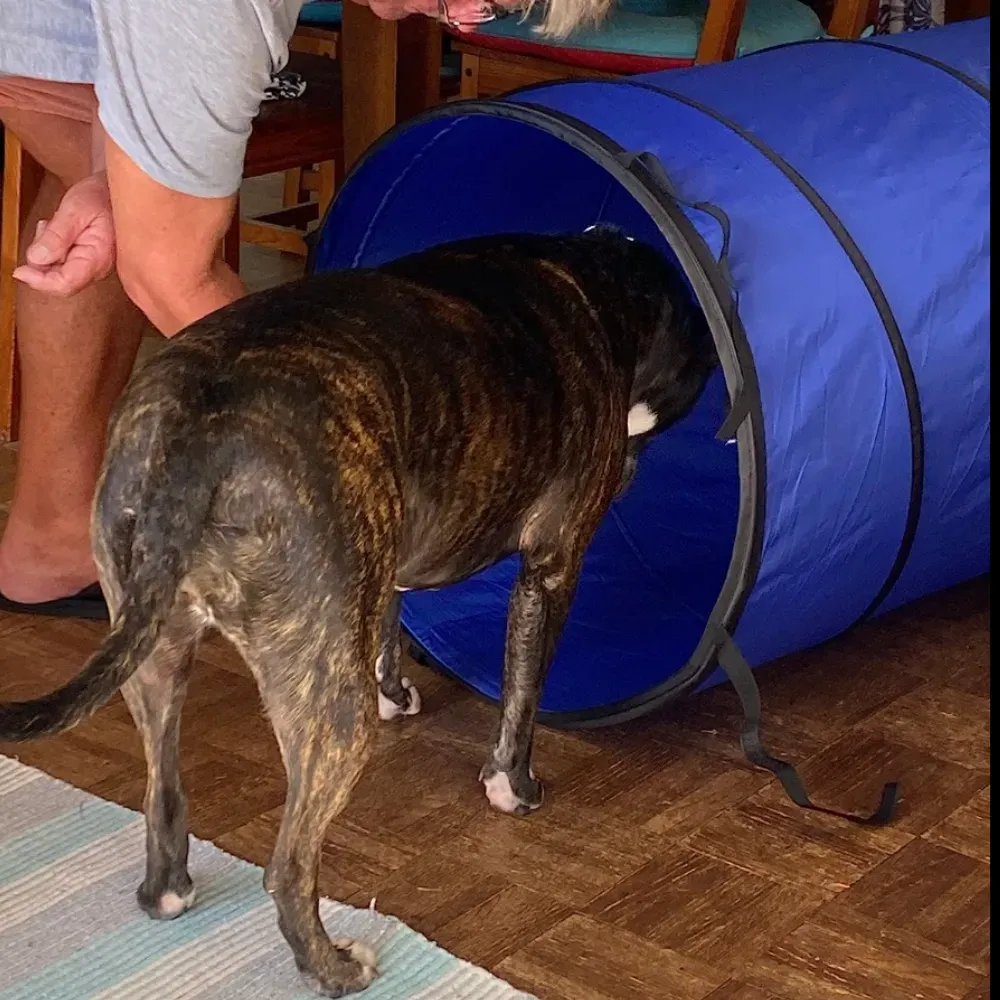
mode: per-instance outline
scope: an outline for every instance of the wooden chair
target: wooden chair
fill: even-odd
[[[605,78],[696,64],[719,62],[734,59],[748,0],[710,0],[694,58],[687,60],[668,58],[659,61],[652,57],[608,59],[611,69],[595,68],[591,61],[576,60],[571,50],[564,53],[554,46],[521,42],[510,44],[505,38],[483,35],[464,35],[452,32],[452,48],[462,54],[461,98],[488,98],[523,86],[569,78]],[[834,0],[827,31],[837,37],[858,38],[869,21],[870,11],[876,0]]]
[[[301,13],[299,22],[289,42],[289,52],[320,56],[336,60],[339,55],[341,43],[340,21],[316,17],[310,20],[310,8],[321,6],[316,4],[305,4]],[[330,180],[316,164],[303,167],[296,167],[285,172],[282,204],[284,208],[294,207],[314,193],[321,197]],[[340,7],[340,4],[330,4],[329,7]]]
[[[395,120],[402,121],[438,103],[443,97],[458,93],[457,81],[442,80],[442,37],[440,27],[436,22],[417,16],[393,23],[397,52],[389,70],[396,99]],[[336,181],[336,172],[345,168],[342,157],[338,163],[300,164],[284,171],[282,211],[261,220],[248,220],[240,227],[241,242],[265,246],[296,254],[304,253],[301,225],[293,230],[281,225],[281,221],[311,219],[324,212]],[[289,43],[291,58],[288,68],[301,72],[303,55],[339,60],[342,54],[342,35],[339,17],[342,7],[341,3],[304,4],[298,25]],[[247,177],[258,176],[255,160],[248,152]],[[235,260],[235,234],[230,234],[230,253]],[[308,208],[313,194],[318,198],[316,211]]]
[[[304,256],[306,249],[304,239],[307,226],[322,215],[334,193],[337,165],[343,158],[342,104],[338,63],[324,56],[295,53],[290,65],[308,80],[307,92],[298,100],[266,102],[257,118],[247,149],[244,177],[253,177],[317,164],[318,200],[303,201],[261,218],[240,220],[238,211],[221,250],[230,266],[238,270],[240,241],[253,242]],[[0,443],[17,439],[17,379],[15,341],[15,283],[11,273],[16,267],[24,217],[35,196],[42,172],[11,131],[3,134],[3,184],[0,205]]]
[[[274,173],[285,172],[284,205],[280,210],[254,218],[242,219],[238,208],[225,242],[224,257],[238,272],[240,243],[250,243],[301,256],[306,254],[305,236],[309,225],[322,217],[334,193],[338,168],[343,162],[342,96],[339,64],[325,55],[291,52],[289,69],[302,74],[307,86],[301,98],[268,102],[262,105],[249,141],[244,166],[244,179]],[[307,170],[314,180],[311,185],[302,183]]]
[[[19,260],[19,248],[25,216],[35,197],[42,175],[41,167],[25,153],[18,138],[10,131],[2,130],[2,159],[3,183],[0,201],[0,443],[16,440],[18,391],[15,345],[15,283],[12,274]]]

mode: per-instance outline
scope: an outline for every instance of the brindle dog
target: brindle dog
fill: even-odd
[[[300,970],[317,991],[333,998],[365,987],[375,975],[374,955],[363,944],[328,940],[318,917],[317,870],[324,829],[343,807],[368,755],[373,719],[418,712],[418,693],[400,672],[399,592],[448,585],[518,551],[522,564],[510,603],[500,729],[480,777],[495,808],[519,815],[540,805],[543,791],[530,766],[533,729],[542,682],[572,599],[585,550],[616,492],[627,485],[640,447],[692,407],[716,361],[712,339],[681,280],[656,251],[603,229],[575,237],[498,236],[444,246],[374,270],[322,274],[248,297],[192,326],[148,362],[130,382],[114,418],[93,517],[93,547],[114,624],[83,672],[59,691],[33,702],[0,706],[0,739],[27,739],[71,727],[122,690],[143,739],[147,762],[147,871],[137,899],[153,918],[175,918],[192,904],[186,805],[178,768],[178,721],[198,639],[213,627],[233,643],[256,677],[287,770],[288,800],[265,882]]]

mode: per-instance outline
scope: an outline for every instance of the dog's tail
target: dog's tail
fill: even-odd
[[[199,483],[178,496],[177,463],[190,461],[193,456],[167,455],[157,470],[144,477],[136,475],[136,447],[125,446],[109,463],[101,484],[94,513],[101,541],[112,550],[107,553],[124,590],[109,633],[80,673],[61,688],[36,700],[0,705],[0,741],[26,741],[71,728],[107,703],[153,652],[161,632],[173,612],[179,590],[202,532],[211,506],[212,491]]]

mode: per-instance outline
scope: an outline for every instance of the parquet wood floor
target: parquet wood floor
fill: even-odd
[[[797,762],[816,800],[842,808],[869,807],[885,779],[902,779],[904,794],[898,822],[882,831],[855,827],[790,805],[769,775],[746,766],[737,746],[738,705],[727,688],[709,692],[649,720],[590,733],[539,732],[536,767],[547,782],[547,805],[527,821],[491,813],[475,779],[492,727],[493,709],[453,683],[414,664],[408,668],[424,695],[423,715],[381,728],[375,757],[346,810],[327,833],[322,888],[330,896],[395,914],[451,951],[548,1000],[970,1000],[989,995],[989,591],[979,580],[760,672],[769,742]],[[284,774],[253,683],[237,656],[213,640],[204,648],[185,711],[184,770],[194,833],[256,863],[265,863],[276,833],[284,792]],[[119,696],[93,719],[61,737],[0,750],[107,799],[140,809],[144,782],[141,748]],[[93,623],[0,616],[0,699],[27,698],[54,687],[75,673],[102,635]],[[9,482],[11,455],[0,456],[0,499]]]
[[[381,728],[376,754],[348,807],[326,834],[322,887],[327,895],[394,914],[453,952],[548,1000],[984,1000],[989,994],[989,587],[983,579],[914,605],[827,645],[760,671],[766,738],[774,751],[796,761],[816,800],[841,808],[868,808],[886,779],[903,781],[899,820],[884,830],[857,827],[792,806],[768,774],[749,768],[738,749],[738,702],[725,687],[628,726],[584,733],[539,732],[535,765],[547,784],[547,805],[528,821],[491,813],[475,779],[492,729],[493,709],[448,680],[412,664],[409,669],[424,696],[423,715]],[[204,647],[185,712],[183,765],[194,833],[256,863],[267,861],[284,796],[284,774],[253,683],[239,659],[214,640]],[[145,778],[140,746],[119,696],[96,717],[63,736],[0,751],[132,809],[140,807]],[[27,698],[53,688],[77,671],[103,631],[93,623],[0,616],[0,699]],[[14,455],[0,451],[0,520],[10,494]]]

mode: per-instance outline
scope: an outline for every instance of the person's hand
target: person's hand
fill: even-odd
[[[479,25],[493,19],[496,15],[496,8],[516,6],[517,0],[500,0],[496,4],[482,0],[443,0],[355,0],[363,5],[368,6],[377,17],[387,20],[397,20],[413,14],[428,16],[442,21],[459,30],[470,31]]]
[[[88,177],[69,188],[51,219],[39,222],[32,242],[26,252],[25,263],[14,271],[14,278],[37,290],[63,297],[70,296],[111,273],[115,262],[115,238],[106,173],[101,172]]]

